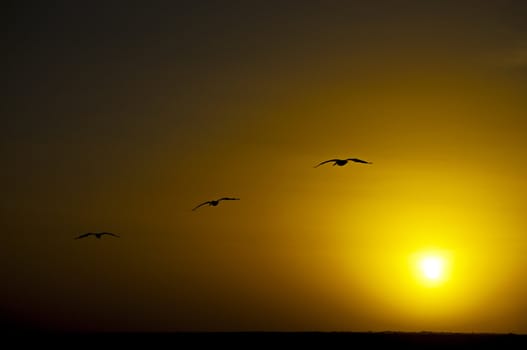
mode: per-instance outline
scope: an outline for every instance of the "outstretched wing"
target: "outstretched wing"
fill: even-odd
[[[218,200],[218,201],[225,200],[240,200],[240,198],[224,197],[219,199]]]
[[[204,205],[210,204],[211,202],[209,201],[205,201],[207,202],[204,202],[198,205],[194,208],[192,209],[193,211]]]
[[[75,238],[75,239],[79,239],[84,238],[88,236],[93,235],[93,233],[86,233],[84,234],[83,234]]]
[[[359,163],[369,164],[373,164],[370,162],[366,161],[356,158],[348,158],[347,160]]]
[[[103,232],[100,234],[104,235],[104,234],[113,236],[119,238],[120,238],[120,236],[110,232]]]
[[[339,159],[330,159],[332,160],[327,160],[322,162],[315,166],[313,167],[315,168],[319,166],[330,162],[334,162],[338,160]]]

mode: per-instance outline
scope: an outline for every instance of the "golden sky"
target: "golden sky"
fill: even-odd
[[[123,1],[44,3],[10,8],[4,69],[8,85],[2,116],[0,203],[2,224],[0,267],[0,308],[6,323],[53,330],[200,331],[413,331],[504,332],[527,333],[527,222],[524,215],[527,208],[527,117],[527,6],[521,1],[414,1],[226,1],[150,2],[135,6]],[[444,269],[440,280],[428,281],[420,270],[422,258],[440,256]],[[345,166],[315,165],[327,159],[355,157],[371,161],[371,165],[350,163]],[[102,231],[117,232],[121,237],[75,239],[81,233]],[[224,196],[241,198],[192,211],[197,204]]]

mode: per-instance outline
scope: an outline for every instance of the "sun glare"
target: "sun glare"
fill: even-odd
[[[446,280],[448,276],[449,262],[446,255],[433,251],[435,252],[424,252],[414,255],[414,266],[417,277],[423,284],[430,286],[437,286]]]
[[[426,257],[421,260],[420,265],[421,270],[424,276],[425,277],[431,280],[437,280],[442,277],[443,271],[443,267],[444,263],[442,259],[434,256],[429,256],[431,257]]]

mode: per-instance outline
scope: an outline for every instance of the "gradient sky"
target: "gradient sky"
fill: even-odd
[[[6,322],[53,330],[138,331],[384,331],[527,332],[527,162],[527,6],[524,1],[362,1],[20,1],[4,9],[9,19],[4,39],[6,89],[3,106],[0,146],[1,163],[0,309]],[[416,276],[411,257],[438,251],[448,257],[449,277],[438,286],[429,286]],[[372,161],[373,165],[313,166],[326,159],[356,157]],[[82,232],[117,232],[122,238],[73,240]],[[225,195],[242,199],[192,211],[198,203]]]

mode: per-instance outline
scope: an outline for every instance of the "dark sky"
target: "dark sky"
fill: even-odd
[[[2,222],[0,269],[0,308],[7,322],[60,330],[315,330],[328,331],[399,330],[527,332],[525,272],[527,268],[525,157],[527,150],[527,5],[522,1],[349,1],[18,1],[4,7],[7,29],[4,33],[4,76],[7,82],[2,112],[0,217]],[[448,267],[443,282],[432,286],[414,274],[415,256],[442,255]],[[353,157],[370,160],[372,164],[312,167],[326,159]],[[225,196],[242,199],[192,211],[198,203]],[[83,232],[114,231],[122,236],[73,240]]]

